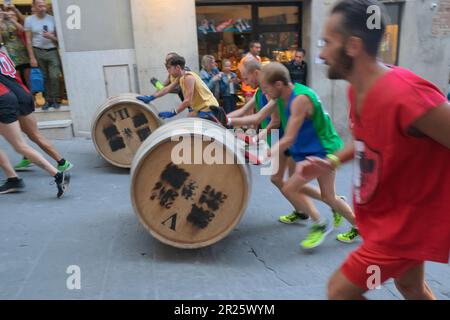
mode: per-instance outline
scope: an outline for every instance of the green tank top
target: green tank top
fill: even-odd
[[[268,102],[266,98],[262,92],[261,88],[258,88],[254,96],[255,98],[256,112],[259,112]],[[260,125],[262,129],[266,129],[267,128],[269,123],[270,123],[270,116],[262,121]],[[271,136],[269,133],[267,136],[267,142],[270,147],[271,145]]]
[[[287,107],[285,107],[283,99],[278,99],[277,103],[280,115],[283,130],[286,130],[288,120],[291,114],[291,105],[293,100],[300,95],[304,95],[308,97],[312,103],[314,108],[312,116],[304,121],[297,137],[296,141],[290,149],[291,153],[295,154],[306,153],[323,153],[332,154],[343,148],[344,145],[342,140],[336,131],[330,117],[323,109],[322,104],[318,96],[313,90],[306,86],[296,83]]]

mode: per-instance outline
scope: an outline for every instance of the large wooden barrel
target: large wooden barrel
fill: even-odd
[[[127,93],[109,99],[102,105],[98,109],[92,123],[92,139],[99,154],[107,161],[115,166],[125,168],[130,168],[133,159],[137,151],[141,145],[156,129],[162,125],[162,121],[158,116],[158,110],[152,105],[147,105],[136,99],[136,94]]]
[[[155,238],[168,245],[185,249],[191,249],[209,246],[221,240],[236,227],[246,209],[251,189],[251,179],[250,170],[241,147],[234,146],[235,138],[233,134],[210,121],[194,118],[184,118],[173,122],[158,129],[146,140],[138,151],[132,165],[131,174],[131,197],[134,210],[142,224]],[[210,158],[196,157],[195,150],[206,155],[214,155],[216,161],[213,165]],[[189,145],[195,147],[191,150],[187,149]],[[179,156],[183,156],[184,162],[180,161]],[[189,163],[188,156],[193,163]]]

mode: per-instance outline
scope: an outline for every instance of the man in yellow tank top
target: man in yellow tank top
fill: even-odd
[[[178,55],[174,55],[167,62],[167,69],[170,76],[178,80],[176,80],[153,96],[152,97],[151,101],[163,95],[165,91],[171,92],[172,87],[180,86],[184,99],[182,103],[172,111],[166,112],[162,112],[158,115],[164,119],[171,118],[180,113],[190,106],[188,117],[199,117],[215,121],[224,125],[226,124],[226,116],[219,104],[217,100],[207,86],[195,72],[185,70],[185,59]]]

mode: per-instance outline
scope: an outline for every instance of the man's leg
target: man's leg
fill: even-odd
[[[23,138],[19,123],[18,121],[8,124],[0,123],[0,135],[3,135],[7,141],[11,144],[16,151],[24,156],[38,166],[49,173],[53,177],[54,177],[57,188],[57,197],[62,198],[67,190],[68,186],[70,182],[70,174],[68,173],[60,172],[54,167],[39,153],[29,146],[27,144]]]
[[[26,116],[19,116],[19,120],[20,126],[22,130],[28,137],[32,141],[37,144],[40,148],[57,162],[60,162],[62,159],[61,155],[58,152],[48,139],[43,136],[38,129],[37,125],[37,121],[34,112]]]
[[[6,154],[3,150],[0,149],[0,166],[3,170],[4,171],[7,178],[16,178],[18,177],[17,174],[13,168]]]
[[[284,176],[288,159],[285,155],[280,155],[279,159],[279,163],[278,170],[276,173],[271,176],[271,181],[281,192],[284,184]]]
[[[17,192],[21,191],[26,187],[22,179],[20,179],[14,170],[6,154],[0,149],[0,166],[4,171],[7,179],[4,183],[0,185],[0,194],[5,194]]]
[[[50,80],[49,87],[49,97],[50,101],[54,104],[54,107],[59,107],[60,98],[61,94],[60,90],[60,86],[61,68],[60,61],[57,50],[53,50],[48,52],[48,62],[49,82]]]
[[[271,180],[274,185],[282,192],[283,187],[285,182],[284,179],[285,173],[287,170],[290,178],[295,172],[296,162],[289,156],[284,155],[280,155],[279,164],[279,171],[272,176]],[[308,185],[304,185],[302,189],[301,188],[301,193],[305,194],[312,198],[317,200],[321,200],[320,190],[312,186]]]
[[[336,172],[334,171],[317,179],[319,183],[322,197],[322,201],[329,205],[333,209],[341,214],[347,220],[353,225],[355,224],[355,217],[351,208],[344,200],[336,196],[335,187],[335,182]]]
[[[405,299],[412,300],[437,300],[428,285],[425,281],[424,273],[424,263],[420,264],[411,268],[404,273],[397,279],[395,279],[395,284],[398,289]]]
[[[363,295],[366,291],[350,282],[346,277],[341,271],[342,270],[337,270],[332,276],[329,281],[327,289],[327,295],[329,300],[365,300],[365,297]]]
[[[73,166],[69,163],[66,163],[65,159],[63,159],[51,143],[39,132],[37,125],[37,121],[34,114],[35,107],[32,95],[19,83],[15,80],[11,80],[6,83],[4,83],[15,97],[18,103],[19,115],[18,119],[22,130],[28,137],[57,162],[60,170],[63,171],[68,170]],[[15,167],[19,170],[23,167],[20,164]]]
[[[312,218],[313,221],[318,222],[321,220],[320,214],[319,212],[311,200],[302,191],[302,190],[308,181],[302,180],[297,173],[291,176],[282,188],[282,192],[292,205],[293,205],[297,212],[303,212]]]
[[[49,173],[53,177],[58,173],[57,169],[50,164],[42,155],[27,145],[21,134],[19,122],[15,122],[10,124],[6,124],[0,123],[0,134],[4,136],[7,141],[9,142],[16,152],[24,156],[38,166]]]

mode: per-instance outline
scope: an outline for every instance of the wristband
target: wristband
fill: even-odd
[[[331,154],[327,155],[327,158],[334,164],[335,168],[338,168],[342,164],[340,159],[335,155],[334,154]]]
[[[227,116],[227,126],[231,126],[232,124],[232,118],[228,118]]]
[[[174,112],[176,116],[178,113],[176,108],[174,108],[173,112]]]

